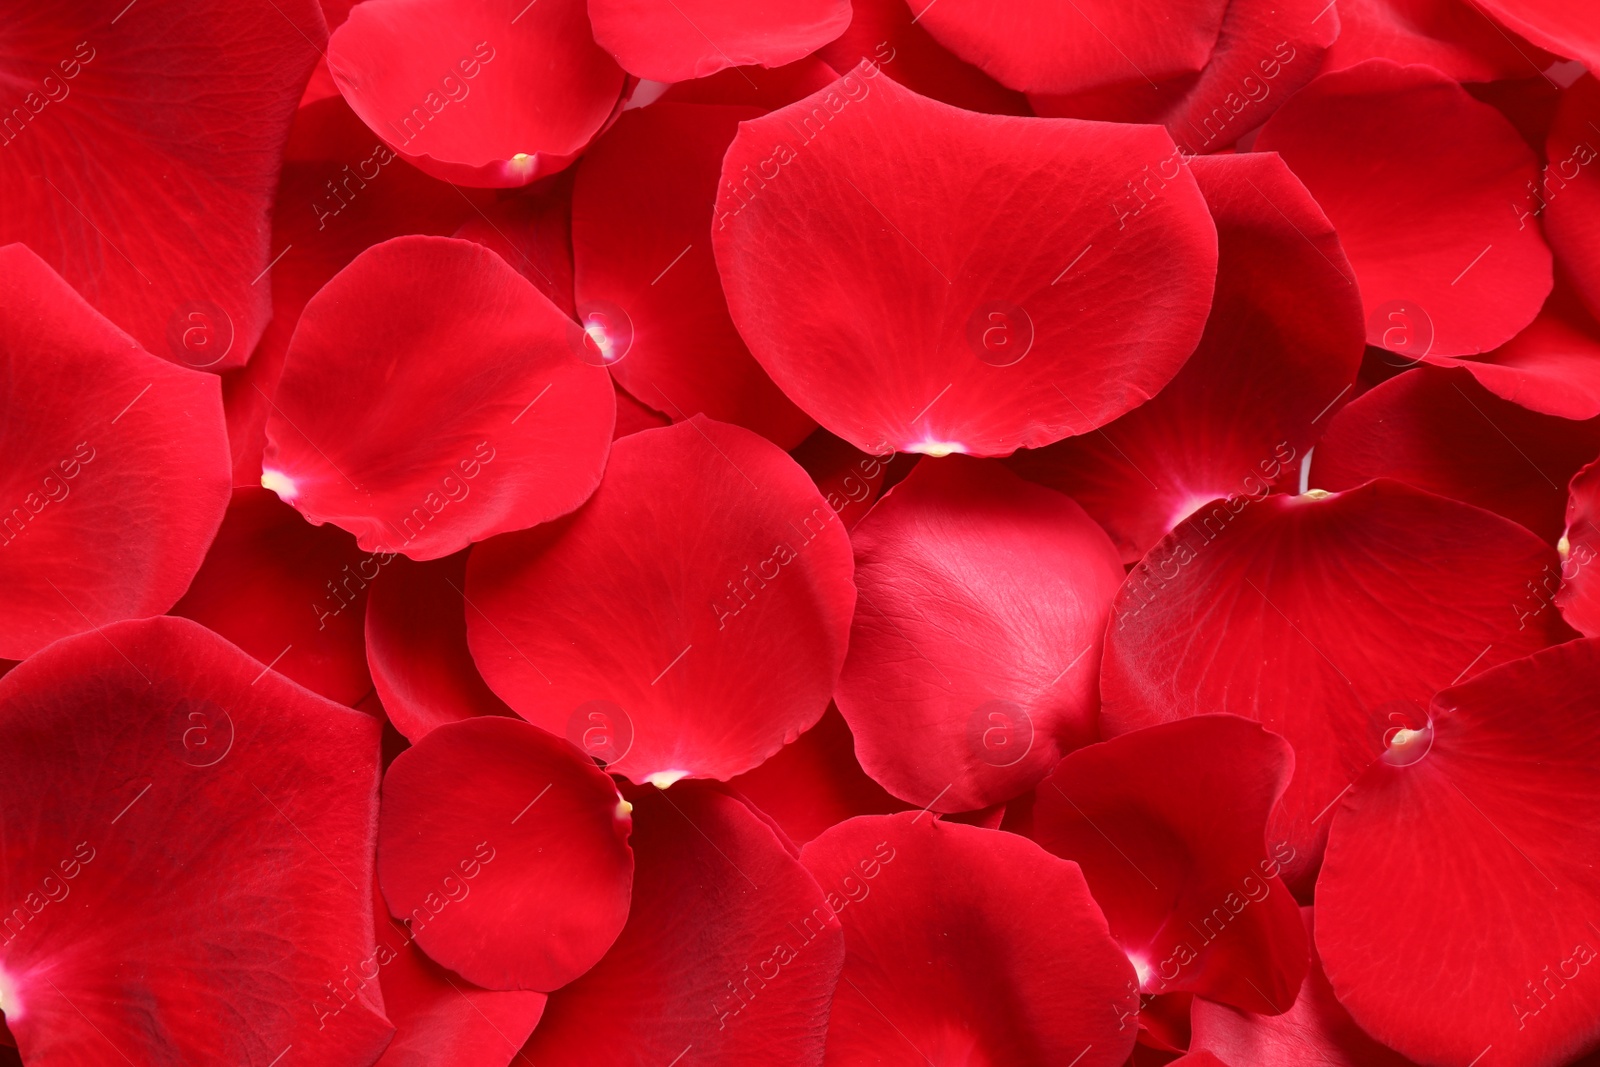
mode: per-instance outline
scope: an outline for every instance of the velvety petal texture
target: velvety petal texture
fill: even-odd
[[[462,185],[496,188],[520,186],[569,165],[617,110],[625,74],[593,40],[585,0],[539,0],[521,9],[495,0],[384,0],[356,5],[328,43],[328,60],[335,82],[353,109],[391,148],[433,176]]]
[[[1588,850],[1567,844],[1593,841],[1600,830],[1600,780],[1593,771],[1600,756],[1600,640],[1566,643],[1496,668],[1437,695],[1425,716],[1390,736],[1383,756],[1366,769],[1335,813],[1317,899],[1315,939],[1337,998],[1367,1032],[1407,1056],[1430,1063],[1468,1063],[1491,1047],[1498,1061],[1516,1067],[1554,1067],[1600,1045],[1600,983],[1585,983],[1586,969],[1600,961],[1600,876]],[[1442,976],[1449,976],[1452,1012],[1432,1009]],[[1409,964],[1423,958],[1436,963],[1424,971]]]
[[[1133,969],[1112,938],[1079,870],[1017,835],[944,822],[928,812],[854,818],[833,828],[802,850],[801,859],[816,878],[844,929],[846,957],[829,1020],[827,1065],[959,1063],[1031,1067],[1078,1062],[1078,1067],[1113,1067],[1126,1061],[1135,1037],[1137,1005]]]
[[[7,908],[0,945],[0,996],[7,1024],[29,1065],[268,1063],[291,1048],[311,1063],[372,1063],[392,1034],[374,987],[342,986],[347,969],[371,954],[372,849],[377,817],[378,723],[365,714],[337,706],[284,679],[192,621],[161,618],[115,624],[58,642],[0,680],[0,744],[8,784],[0,803],[6,843],[0,876]]]
[[[776,67],[798,60],[840,35],[850,21],[850,0],[762,0],[733,4],[712,0],[588,0],[595,38],[631,75],[668,83],[707,76],[725,68],[746,65]]]
[[[1167,383],[1199,341],[1216,271],[1216,233],[1199,191],[1165,131],[1144,127],[975,115],[915,95],[865,63],[826,91],[742,125],[725,158],[712,240],[734,321],[756,358],[784,391],[827,429],[864,450],[995,456],[1092,430],[1141,402]]]
[[[0,657],[21,659],[59,638],[99,628],[114,621],[160,614],[173,606],[193,578],[226,510],[229,492],[227,442],[217,379],[156,358],[92,308],[36,254],[20,244],[0,246],[0,510],[0,584],[5,590],[5,610],[0,616]]]
[[[953,456],[925,459],[869,513],[852,533],[859,593],[849,652],[835,697],[851,727],[863,768],[893,794],[917,805],[951,813],[1003,802],[1035,785],[1065,752],[1094,740],[1098,664],[1108,611],[1124,573],[1107,535],[1069,497],[1024,481],[995,462]]]
[[[403,553],[415,559],[436,559],[492,535],[535,525],[574,510],[596,488],[608,449],[614,418],[613,389],[603,369],[584,360],[583,332],[499,256],[474,242],[418,236],[393,239],[366,251],[309,302],[294,335],[268,423],[261,482],[315,523],[331,522],[351,532],[365,551]]]
[[[568,521],[485,543],[469,560],[467,629],[472,653],[489,684],[519,715],[583,748],[634,781],[665,785],[687,776],[726,779],[756,766],[817,721],[825,709],[842,665],[855,593],[849,535],[802,468],[775,446],[747,430],[697,416],[673,427],[636,433],[617,442],[595,498]]]

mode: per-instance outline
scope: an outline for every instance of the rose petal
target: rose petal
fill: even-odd
[[[1600,164],[1600,138],[1590,124],[1600,112],[1600,83],[1592,74],[1583,76],[1563,93],[1545,145],[1547,164],[1543,177],[1515,201],[1518,220],[1525,225],[1528,218],[1543,216],[1545,234],[1566,275],[1572,280],[1591,314],[1600,317]]]
[[[696,417],[672,427],[635,434],[617,441],[600,490],[569,522],[486,543],[473,552],[468,567],[468,642],[486,681],[522,717],[581,746],[636,782],[669,783],[685,776],[727,778],[755,767],[815,723],[825,709],[842,665],[855,593],[848,536],[805,472],[778,448],[747,430]]]
[[[756,66],[745,66],[726,69],[707,77],[678,82],[667,89],[659,99],[664,103],[686,103],[747,106],[768,110],[788,105],[830,84],[839,77],[837,70],[816,56],[809,56],[795,62],[772,69]]]
[[[1600,552],[1600,493],[1600,460],[1595,460],[1571,478],[1566,515],[1566,528],[1558,547],[1562,557],[1561,588],[1557,596],[1558,606],[1567,623],[1588,637],[1600,637],[1600,591],[1594,565]]]
[[[790,453],[809,473],[831,508],[837,512],[846,529],[852,529],[869,510],[881,493],[884,482],[899,453],[881,457],[868,455],[820,427]],[[910,467],[904,457],[899,466]]]
[[[1425,64],[1463,82],[1482,82],[1540,74],[1554,58],[1526,42],[1507,35],[1472,0],[1338,0],[1340,32],[1325,61],[1324,71],[1344,70],[1370,58],[1382,58],[1404,64]]]
[[[730,67],[750,65],[772,68],[798,61],[841,34],[851,19],[849,0],[762,0],[758,3],[729,4],[715,0],[588,0],[595,40],[629,73],[645,79],[671,83],[704,77]]]
[[[1580,61],[1591,70],[1600,68],[1600,26],[1596,23],[1593,10],[1580,0],[1520,0],[1515,5],[1502,0],[1482,0],[1483,8],[1506,27],[1544,48]]]
[[[471,211],[454,235],[489,247],[521,274],[561,311],[575,318],[571,232],[572,171],[564,172],[537,184],[522,194],[504,199],[484,209]]]

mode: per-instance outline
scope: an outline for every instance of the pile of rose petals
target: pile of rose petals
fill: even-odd
[[[1600,81],[1600,7],[1586,0],[692,0],[12,0],[0,40],[0,1067],[611,1067],[1303,1067],[1593,1067],[1600,1062]]]

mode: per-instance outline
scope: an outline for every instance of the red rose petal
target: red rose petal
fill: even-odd
[[[373,689],[364,651],[363,628],[368,585],[379,573],[385,559],[360,552],[349,535],[333,527],[312,528],[298,513],[261,488],[248,486],[237,489],[216,537],[190,588],[171,611],[208,627],[260,661],[315,692],[341,704],[354,705]]]
[[[836,71],[849,71],[865,60],[876,64],[884,72],[915,93],[972,111],[1023,116],[1032,114],[1026,96],[999,84],[984,72],[957,57],[933,39],[922,26],[916,24],[905,0],[853,0],[851,24],[843,34],[818,52]]]
[[[696,417],[672,427],[635,434],[617,441],[603,481],[592,500],[567,523],[485,543],[471,554],[468,572],[468,638],[474,657],[490,686],[528,721],[570,739],[636,782],[669,783],[685,776],[728,778],[758,765],[813,724],[825,710],[843,661],[855,594],[848,536],[805,472],[779,449],[747,430]],[[583,740],[589,729],[615,732]]]
[[[54,644],[0,680],[0,749],[5,755],[3,879],[9,900],[0,975],[6,1021],[30,1066],[141,1063],[268,1063],[290,1046],[309,1063],[372,1063],[390,1038],[375,988],[337,994],[343,971],[370,955],[373,926],[371,886],[380,726],[372,717],[327,702],[277,675],[188,619],[159,618],[113,625]]]
[[[433,560],[495,534],[535,525],[573,510],[595,489],[603,465],[614,421],[613,392],[606,373],[582,360],[581,330],[497,255],[469,241],[433,237],[402,237],[367,250],[310,301],[296,330],[269,420],[262,481],[314,523],[331,522],[355,534],[362,548]]]
[[[405,926],[390,918],[380,894],[377,898],[377,938],[372,957],[362,961],[357,977],[378,970],[386,1014],[397,1029],[393,1039],[374,1067],[509,1067],[544,1011],[547,996],[533,991],[490,991],[474,986],[429,960],[417,947]]]
[[[772,69],[756,66],[730,68],[708,77],[679,82],[669,87],[659,99],[664,103],[684,103],[747,106],[770,110],[792,103],[830,84],[839,77],[837,70],[816,56],[809,57]]]
[[[1286,100],[1318,74],[1324,52],[1340,34],[1340,13],[1321,0],[1234,0],[1228,5],[1215,50],[1201,73],[1177,78],[1154,85],[1120,85],[1070,96],[1035,95],[1029,99],[1036,114],[1129,122],[1158,122],[1166,126],[1176,142],[1191,154],[1227,148],[1243,135],[1258,127]]]
[[[569,165],[619,106],[625,75],[592,38],[585,0],[542,0],[518,13],[496,0],[388,0],[357,5],[328,43],[328,62],[336,83],[357,114],[396,151],[432,176],[466,186],[517,187]]]
[[[218,384],[214,378],[155,358],[92,308],[27,247],[13,243],[0,248],[0,377],[6,389],[5,415],[0,424],[0,585],[7,592],[0,624],[0,657],[21,659],[57,639],[119,620],[159,614],[172,607],[194,576],[228,505],[227,446]]]
[[[753,65],[770,68],[796,62],[841,34],[850,20],[850,0],[770,0],[733,4],[711,0],[588,0],[595,40],[629,73],[653,81],[675,82],[704,77],[729,67]]]
[[[1370,58],[1382,58],[1404,64],[1426,64],[1462,82],[1483,82],[1541,74],[1553,57],[1500,29],[1473,0],[1338,0],[1339,35],[1329,52],[1323,68],[1328,71],[1344,70]]]
[[[908,809],[905,803],[892,796],[862,770],[855,755],[853,734],[836,707],[830,707],[816,725],[756,768],[731,779],[728,785],[778,824],[791,840],[804,844],[836,824],[858,815],[887,814]]]
[[[662,428],[671,425],[671,420],[664,415],[645,405],[633,397],[617,384],[614,389],[617,408],[617,421],[613,433],[613,440],[648,429]]]
[[[1097,432],[1012,458],[1013,470],[1077,499],[1111,534],[1126,562],[1134,562],[1201,503],[1230,494],[1260,495],[1278,481],[1295,482],[1301,456],[1314,445],[1336,403],[1348,395],[1364,353],[1360,297],[1351,270],[1329,222],[1301,184],[1276,155],[1254,154],[1192,159],[1188,165],[1206,196],[1220,236],[1217,293],[1200,347],[1159,395]]]
[[[790,853],[773,829],[746,805],[704,784],[684,783],[665,791],[646,789],[633,792],[636,866],[633,905],[626,927],[606,957],[583,977],[554,995],[523,1056],[535,1064],[591,1062],[602,1047],[606,1063],[665,1064],[689,1051],[694,1063],[714,1067],[769,1063],[814,1067],[821,1064],[828,1009],[845,951],[840,927],[815,880]]]
[[[1580,470],[1571,480],[1566,515],[1566,529],[1559,547],[1562,557],[1561,588],[1557,596],[1558,607],[1567,623],[1588,637],[1600,637],[1600,583],[1594,566],[1600,559],[1600,496],[1600,459]]]
[[[879,496],[891,465],[899,454],[878,457],[862,452],[823,429],[818,429],[790,453],[808,471],[831,508],[836,511],[847,529],[853,528],[870,509]],[[910,466],[903,457],[900,466]]]
[[[373,681],[390,722],[413,744],[438,725],[482,715],[514,715],[480,677],[468,649],[464,599],[467,554],[459,554],[422,564],[402,557],[376,557],[383,569],[372,589],[365,616],[366,651]]]
[[[1600,25],[1592,8],[1581,0],[1519,0],[1515,4],[1502,0],[1481,0],[1482,7],[1504,26],[1546,49],[1579,61],[1592,71],[1600,66]]]
[[[1344,71],[1320,76],[1270,118],[1254,148],[1279,152],[1332,220],[1357,275],[1362,294],[1369,342],[1408,355],[1456,356],[1491,351],[1531,323],[1551,288],[1551,255],[1536,227],[1519,227],[1515,212],[1507,207],[1525,198],[1524,183],[1538,177],[1537,159],[1512,125],[1490,106],[1474,100],[1454,81],[1427,66],[1402,67],[1386,60],[1369,60]],[[1427,345],[1415,338],[1396,340],[1394,315],[1407,313],[1430,323]]]
[[[859,598],[846,663],[835,692],[837,704],[852,728],[861,764],[872,777],[899,798],[938,811],[966,811],[1005,801],[1037,784],[1063,753],[1094,740],[1098,664],[1106,620],[1124,573],[1114,548],[1102,530],[1069,497],[1024,481],[997,464],[959,456],[919,463],[908,478],[882,499],[852,533]]]
[[[1567,275],[1571,278],[1591,314],[1600,317],[1600,150],[1600,137],[1590,124],[1600,112],[1600,83],[1591,73],[1578,80],[1563,93],[1545,145],[1547,165],[1540,180],[1515,201],[1514,211],[1520,223],[1527,225],[1532,217],[1543,216],[1545,235]]]
[[[784,391],[829,430],[867,452],[905,451],[1002,455],[1095,428],[1143,401],[1168,381],[1196,346],[1210,299],[1215,265],[1215,232],[1197,188],[1165,133],[1159,129],[976,115],[919,97],[864,65],[825,92],[742,125],[723,163],[724,184],[712,237],[733,319],[756,358]],[[992,201],[995,189],[1007,190],[993,211],[972,211],[971,204]],[[1137,179],[1152,199],[1143,201],[1130,185]]]
[[[1145,88],[1151,83],[1201,70],[1216,45],[1228,0],[1194,0],[1177,6],[1150,0],[1081,0],[1065,7],[1047,0],[1029,0],[997,7],[979,0],[909,0],[917,21],[941,44],[1007,86],[1028,93],[1066,94],[1122,83]]]
[[[1382,479],[1327,498],[1279,496],[1208,505],[1166,539],[1132,572],[1113,609],[1102,670],[1102,731],[1112,736],[1153,724],[1210,712],[1231,712],[1260,722],[1295,745],[1296,774],[1268,831],[1271,840],[1287,840],[1296,852],[1283,877],[1298,893],[1307,890],[1319,858],[1330,805],[1382,750],[1382,734],[1394,714],[1416,713],[1440,689],[1476,671],[1566,638],[1566,628],[1533,584],[1557,565],[1551,549],[1523,527],[1485,511]]]
[[[123,0],[92,0],[38,8],[11,20],[6,47],[7,116],[0,137],[0,243],[25,242],[101,312],[153,354],[187,366],[217,370],[244,365],[269,318],[269,285],[257,284],[270,259],[267,220],[289,123],[327,33],[314,0],[248,0],[238,3],[149,0],[130,10]]]
[[[419,233],[448,236],[488,193],[464,192],[427,176],[394,156],[336,95],[301,108],[291,129],[290,155],[282,170],[273,215],[272,246],[279,256],[269,272],[273,315],[248,365],[224,375],[224,400],[234,461],[234,485],[255,484],[260,475],[266,423],[293,331],[308,300],[365,248],[398,235]],[[195,344],[210,343],[209,334],[190,334]]]
[[[1341,1003],[1369,1034],[1415,1060],[1466,1064],[1492,1046],[1497,1060],[1511,1067],[1554,1067],[1600,1044],[1600,983],[1582,981],[1584,968],[1599,966],[1600,870],[1591,862],[1600,839],[1600,701],[1600,641],[1582,639],[1498,667],[1436,696],[1430,709],[1390,739],[1384,757],[1366,769],[1335,815],[1317,891],[1316,940],[1329,979]],[[1450,1011],[1437,1011],[1438,979],[1450,975]]]
[[[504,199],[484,209],[472,211],[454,235],[492,248],[565,314],[575,317],[571,236],[572,171],[564,172],[536,185],[523,194]]]
[[[1276,874],[1293,853],[1287,844],[1276,845],[1270,857],[1265,831],[1272,809],[1287,787],[1295,762],[1290,744],[1252,722],[1232,715],[1204,715],[1144,729],[1067,754],[1041,785],[1034,811],[1034,839],[1052,853],[1078,863],[1109,924],[1113,938],[1133,962],[1144,994],[1187,990],[1255,1012],[1278,1013],[1290,1004],[1306,972],[1308,951],[1296,903]]]
[[[1232,1066],[1208,1051],[1193,1051],[1171,1061],[1171,1067],[1230,1067]],[[1329,1067],[1344,1067],[1344,1065],[1329,1065]]]
[[[1425,367],[1391,378],[1360,397],[1335,416],[1314,455],[1310,485],[1333,492],[1351,489],[1375,477],[1390,478],[1490,510],[1522,524],[1550,543],[1559,537],[1565,525],[1566,483],[1578,469],[1600,451],[1600,418],[1581,423],[1538,414],[1495,396],[1464,372]]]
[[[1023,837],[941,821],[933,815],[906,813],[855,818],[834,828],[804,847],[800,858],[820,883],[845,932],[846,958],[829,1020],[827,1064],[886,1063],[1008,1064],[1016,1067],[1077,1062],[1077,1067],[1112,1067],[1126,1062],[1136,1033],[1132,967],[1113,941],[1076,865],[1057,859]]]
[[[626,113],[586,155],[577,171],[572,223],[577,303],[580,319],[590,331],[604,330],[608,343],[625,346],[613,353],[612,373],[625,389],[657,410],[679,420],[696,413],[756,430],[785,449],[798,445],[816,425],[783,394],[751,356],[729,317],[707,228],[716,199],[722,158],[741,121],[761,114],[755,108],[659,103]]]
[[[1303,1067],[1306,1063],[1323,1067],[1412,1067],[1410,1061],[1374,1041],[1353,1021],[1335,997],[1312,945],[1310,967],[1294,1001],[1280,1014],[1255,1014],[1197,997],[1191,1009],[1193,1056],[1228,1057],[1227,1062],[1262,1067]],[[1308,941],[1313,931],[1312,908],[1300,910]]]
[[[565,742],[516,719],[489,716],[439,726],[394,760],[385,776],[378,845],[378,877],[392,914],[406,919],[417,944],[436,962],[487,988],[550,991],[586,972],[616,939],[628,914],[634,860],[627,841],[632,821],[610,778]]]

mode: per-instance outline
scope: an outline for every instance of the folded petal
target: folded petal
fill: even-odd
[[[1488,82],[1499,79],[1536,76],[1554,59],[1529,43],[1506,33],[1471,0],[1338,0],[1340,31],[1323,67],[1329,71],[1342,70],[1374,57],[1405,64],[1426,64],[1462,82]]]
[[[1565,620],[1574,628],[1588,637],[1600,637],[1600,581],[1595,564],[1600,561],[1600,460],[1595,460],[1573,476],[1569,486],[1565,533],[1558,545],[1562,558],[1561,574],[1562,582],[1556,601]]]
[[[676,82],[707,76],[731,66],[754,65],[770,68],[796,62],[838,36],[850,22],[849,0],[766,0],[735,4],[709,0],[589,0],[589,16],[593,23],[595,40],[630,74],[655,81]]]

